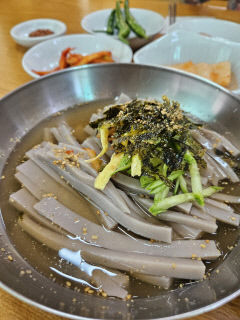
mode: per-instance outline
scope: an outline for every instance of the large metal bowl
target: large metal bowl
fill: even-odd
[[[29,83],[6,96],[0,103],[0,173],[13,148],[12,137],[23,137],[26,132],[50,115],[77,103],[83,103],[101,99],[112,99],[123,92],[132,97],[152,97],[160,99],[163,94],[179,101],[188,110],[214,126],[216,121],[234,135],[232,141],[238,146],[240,139],[240,100],[219,86],[192,76],[165,68],[160,68],[130,64],[112,64],[103,66],[97,65],[64,71]],[[47,311],[70,318],[77,319],[93,318],[98,319],[176,319],[193,316],[216,308],[229,301],[240,294],[240,250],[239,246],[235,248],[219,268],[219,273],[213,272],[209,279],[169,292],[163,292],[157,296],[150,298],[140,298],[127,302],[82,294],[54,283],[48,278],[41,274],[21,256],[7,235],[8,231],[2,219],[0,223],[0,248],[4,247],[14,258],[13,262],[8,260],[5,253],[0,250],[0,286],[10,293],[24,301]],[[32,268],[32,277],[19,277],[20,270]],[[2,199],[3,190],[0,184],[0,204],[2,205]],[[77,297],[77,303],[72,299]]]

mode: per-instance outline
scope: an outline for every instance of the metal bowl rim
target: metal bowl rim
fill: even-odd
[[[0,97],[0,102],[4,100],[10,96],[13,95],[24,88],[34,84],[37,81],[42,81],[50,77],[57,77],[64,73],[72,73],[81,69],[105,68],[105,69],[109,67],[114,67],[112,66],[118,67],[119,65],[133,67],[142,67],[150,69],[154,69],[165,70],[169,71],[172,73],[181,74],[188,78],[197,79],[197,80],[207,84],[226,93],[236,100],[240,101],[240,94],[239,96],[233,93],[229,90],[209,80],[197,75],[188,73],[188,72],[182,70],[174,69],[170,67],[164,66],[154,66],[146,64],[128,63],[112,63],[104,64],[99,63],[99,64],[86,65],[65,69],[61,70],[54,73],[42,76],[39,78],[33,79],[11,91],[5,95],[1,98]]]
[[[39,309],[47,312],[53,314],[70,319],[83,320],[88,320],[90,319],[85,317],[79,316],[71,315],[68,313],[62,312],[39,303],[32,300],[20,294],[16,291],[12,289],[0,282],[0,288],[11,295],[23,302],[26,303],[31,306],[35,307]],[[211,311],[220,307],[234,299],[240,296],[240,289],[238,290],[232,294],[214,303],[198,309],[196,310],[185,313],[182,314],[169,317],[159,318],[155,318],[155,320],[174,320],[190,318],[191,317],[200,315],[207,312]],[[94,318],[94,320],[102,320],[99,318]]]

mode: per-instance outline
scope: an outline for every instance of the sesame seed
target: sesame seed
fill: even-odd
[[[107,297],[107,293],[103,291],[101,292],[103,293],[101,293],[103,297]]]
[[[67,287],[71,287],[71,282],[70,281],[66,281],[66,285]]]
[[[88,291],[89,294],[93,294],[94,292],[94,290],[90,289]]]
[[[52,193],[46,193],[45,195],[44,193],[42,197],[45,198],[51,197],[52,198],[56,199],[56,196]]]
[[[174,263],[172,263],[172,268],[175,269],[176,269],[176,264]]]
[[[10,255],[7,256],[7,257],[9,261],[13,261],[13,257]]]
[[[91,236],[92,240],[97,240],[98,238],[98,236],[97,235],[93,235]]]
[[[205,244],[201,244],[200,247],[204,249],[205,247],[206,249],[206,245]]]

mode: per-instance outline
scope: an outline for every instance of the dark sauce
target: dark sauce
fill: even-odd
[[[36,30],[35,30],[30,33],[29,32],[29,37],[37,37],[48,36],[54,34],[54,32],[52,30],[48,29],[38,29]]]

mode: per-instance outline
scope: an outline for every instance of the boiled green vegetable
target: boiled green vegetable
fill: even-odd
[[[108,17],[107,28],[107,34],[113,35],[114,34],[115,22],[115,9],[113,9],[110,14],[109,19]]]
[[[128,0],[125,0],[124,5],[124,10],[127,23],[133,32],[140,37],[145,38],[147,38],[146,33],[142,26],[139,24],[138,24],[136,20],[130,12],[129,8],[129,4]]]
[[[127,44],[129,44],[127,39],[131,30],[138,36],[143,38],[147,38],[146,33],[143,27],[139,24],[131,13],[129,8],[129,4],[128,0],[125,0],[124,5],[124,14],[121,9],[120,1],[118,0],[116,3],[115,9],[112,10],[108,18],[107,25],[107,29],[106,31],[102,30],[93,30],[96,32],[103,32],[112,35],[114,34],[114,30],[117,29],[118,31],[118,39]]]
[[[124,18],[124,17],[121,11],[120,2],[118,1],[116,1],[116,10],[115,8],[116,23],[118,30],[118,37],[119,39],[127,44],[128,44],[127,38],[130,32],[130,29]]]

